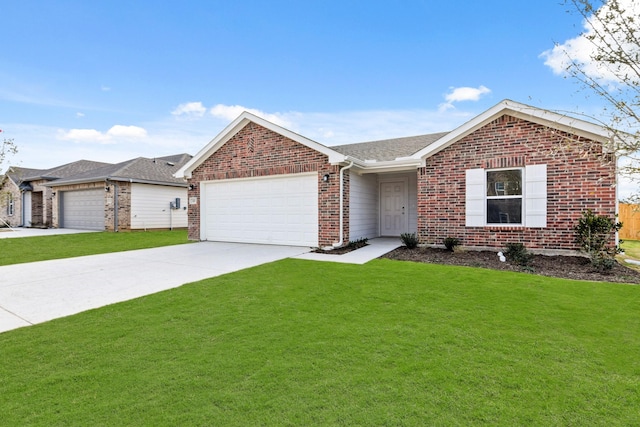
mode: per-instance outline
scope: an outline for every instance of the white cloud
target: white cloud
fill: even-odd
[[[147,131],[143,128],[136,126],[113,125],[108,131],[104,133],[94,129],[71,129],[68,131],[58,130],[57,140],[68,140],[76,142],[88,143],[113,144],[124,141],[128,141],[134,139],[142,139],[147,137]]]
[[[115,125],[106,132],[109,137],[118,138],[139,139],[147,137],[147,132],[144,128],[136,126],[131,126]]]
[[[111,88],[107,86],[103,85],[101,87],[101,91],[106,92],[112,91],[111,90]]]
[[[58,135],[58,139],[66,140],[70,140],[80,142],[95,142],[108,143],[108,136],[95,129],[71,129],[68,131],[59,130]]]
[[[147,139],[155,144],[162,140],[168,147],[171,143],[178,144],[192,154],[198,151],[219,132],[243,112],[247,111],[264,119],[325,145],[336,145],[439,132],[450,131],[472,117],[475,113],[464,111],[446,111],[433,109],[397,110],[343,111],[327,113],[305,112],[267,112],[241,105],[227,105],[219,104],[209,109],[210,113],[191,122],[188,128],[173,122],[151,125],[157,130]],[[163,127],[162,131],[158,132],[158,127]]]
[[[285,118],[283,113],[267,113],[259,110],[236,105],[231,106],[220,104],[218,104],[210,109],[210,114],[215,117],[225,119],[229,121],[232,121],[245,111],[269,121],[280,126],[286,127],[291,126],[291,123]]]
[[[325,145],[336,145],[362,142],[440,132],[451,131],[475,115],[468,112],[416,109],[414,110],[384,110],[350,111],[331,113],[287,113],[286,117],[292,124],[290,129]]]
[[[202,117],[205,113],[206,109],[201,102],[188,102],[179,105],[171,114],[175,116],[184,116],[194,118],[198,118]]]
[[[616,40],[604,27],[603,23],[598,20],[598,16],[603,17],[608,14],[613,17],[613,24],[608,27],[613,29],[624,19],[631,18],[636,20],[640,13],[640,1],[634,0],[618,0],[618,3],[625,12],[622,14],[611,11],[610,3],[606,3],[592,15],[583,21],[584,30],[582,34],[543,52],[540,56],[545,60],[544,64],[550,67],[555,74],[565,75],[572,60],[578,63],[587,76],[603,83],[614,84],[618,82],[616,75],[624,74],[626,66],[622,65],[610,64],[604,64],[591,59],[596,55],[598,46],[601,41],[596,37],[592,43],[588,38],[597,34],[606,34],[607,42],[614,46],[618,44],[628,52],[640,53],[640,49],[637,45],[620,39]]]
[[[76,115],[76,117],[81,118],[85,116],[85,114],[81,112],[77,112]]]
[[[441,111],[453,108],[453,102],[474,101],[478,101],[483,95],[491,93],[491,90],[483,85],[482,85],[477,88],[469,87],[454,87],[450,88],[450,92],[445,95],[445,103],[439,105]]]

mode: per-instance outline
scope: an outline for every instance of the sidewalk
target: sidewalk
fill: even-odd
[[[372,239],[368,241],[368,245],[354,251],[341,255],[335,255],[331,254],[310,252],[295,256],[292,258],[319,261],[357,264],[363,264],[379,257],[403,245],[399,238],[382,237]]]

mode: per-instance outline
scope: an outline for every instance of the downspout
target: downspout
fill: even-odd
[[[344,242],[344,233],[343,229],[344,221],[344,214],[343,210],[344,200],[344,183],[343,181],[344,171],[351,168],[354,164],[354,162],[350,160],[350,164],[340,169],[339,173],[340,187],[340,201],[339,224],[339,238],[340,238],[339,242],[334,243],[333,246],[334,248],[341,247]]]
[[[115,221],[114,227],[114,231],[117,232],[119,231],[118,224],[118,207],[119,209],[118,202],[118,186],[114,181],[114,209],[115,207],[114,214],[114,223]]]
[[[114,232],[118,232],[118,187],[115,181],[111,181],[113,188],[114,210],[114,225],[113,223],[114,228]],[[110,180],[108,177],[106,180],[108,183]]]

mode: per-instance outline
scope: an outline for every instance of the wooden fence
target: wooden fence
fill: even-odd
[[[624,224],[619,233],[620,240],[640,240],[640,205],[634,204],[627,204],[619,203],[619,213],[618,220]]]

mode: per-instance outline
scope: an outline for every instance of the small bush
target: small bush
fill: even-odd
[[[603,215],[596,215],[591,210],[587,210],[582,216],[575,227],[576,237],[576,241],[580,246],[581,250],[587,254],[590,258],[592,267],[599,271],[607,271],[612,269],[615,264],[615,255],[620,252],[620,247],[611,244],[614,233],[622,227],[622,223],[618,222],[611,218]]]
[[[400,237],[404,245],[409,249],[413,249],[417,247],[419,242],[417,237],[415,233],[404,233],[400,235]]]
[[[450,251],[454,251],[456,247],[460,245],[460,240],[454,237],[447,237],[442,240],[446,249]]]
[[[350,241],[347,246],[352,249],[357,249],[366,246],[368,241],[368,238],[362,238],[352,241]]]
[[[507,243],[504,255],[508,261],[516,265],[526,267],[530,266],[533,260],[533,254],[529,253],[525,247],[523,243]]]

